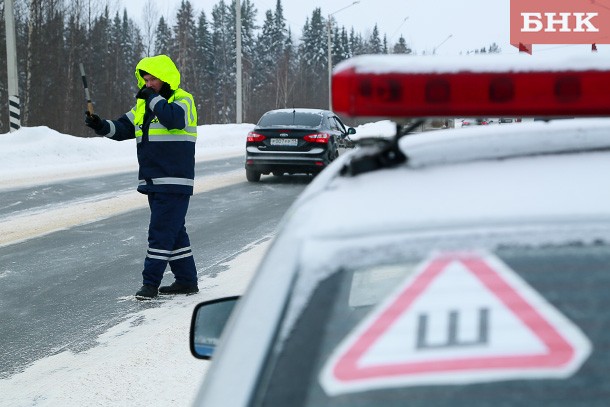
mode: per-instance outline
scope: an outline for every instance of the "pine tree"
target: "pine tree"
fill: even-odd
[[[412,51],[408,46],[403,36],[401,35],[398,41],[394,46],[393,49],[393,53],[396,54],[410,54],[413,52]]]
[[[94,58],[90,63],[90,78],[89,84],[91,88],[95,87],[96,110],[100,111],[103,116],[110,117],[117,117],[131,108],[134,103],[134,95],[137,90],[135,79],[133,74],[134,69],[142,54],[143,50],[142,38],[139,29],[128,16],[127,11],[123,10],[122,17],[117,12],[112,20],[109,19],[108,10],[105,9],[104,14],[94,21],[92,39],[99,47],[94,48]]]
[[[294,105],[296,78],[298,74],[298,69],[299,63],[295,46],[292,39],[292,34],[290,29],[288,29],[284,43],[280,61],[278,64],[278,96],[277,107],[282,108],[286,108]]]
[[[125,65],[125,44],[124,29],[118,11],[113,19],[110,31],[110,48],[112,52],[109,56],[108,65],[106,73],[106,78],[107,84],[113,88],[124,89],[127,84],[120,79],[123,78],[127,68]],[[128,105],[131,107],[133,99],[125,102],[126,95],[125,91],[118,94],[114,94],[113,102],[110,106],[110,110],[105,110],[105,115],[112,117],[125,112]],[[111,85],[110,78],[114,78],[116,82]],[[133,89],[133,82],[126,89]],[[131,69],[136,68],[133,65]]]
[[[111,21],[109,17],[109,9],[106,7],[101,15],[97,16],[93,21],[89,32],[87,44],[91,47],[86,50],[90,58],[86,58],[88,68],[87,72],[88,82],[90,89],[95,111],[99,112],[103,116],[109,117],[109,111],[113,94],[118,89],[112,89],[112,84],[109,77],[109,63],[112,54],[110,46],[111,42],[111,37],[110,33]]]
[[[143,28],[144,32],[143,37],[143,43],[145,47],[143,50],[144,56],[152,56],[154,52],[154,47],[156,36],[156,22],[158,18],[159,13],[153,0],[146,0],[143,10],[142,14],[143,20]]]
[[[271,10],[267,10],[265,14],[265,19],[262,26],[262,30],[257,39],[257,46],[255,50],[255,64],[257,68],[253,73],[252,81],[255,83],[251,90],[257,102],[256,111],[256,115],[260,116],[266,111],[274,108],[274,93],[273,84],[275,77],[276,51],[274,45],[274,18]]]
[[[305,107],[314,107],[327,106],[328,85],[327,74],[328,70],[326,22],[322,16],[320,8],[316,8],[312,14],[311,19],[308,18],[303,29],[302,41],[299,47],[300,56],[298,89],[296,93],[299,97],[297,103]]]
[[[495,42],[491,44],[488,49],[488,53],[501,53],[501,49]]]
[[[350,47],[349,38],[349,37],[345,28],[346,27],[342,27],[341,31],[340,48],[340,52],[339,57],[341,58],[337,61],[339,62],[348,59],[353,56],[352,55],[352,51]]]
[[[80,135],[86,133],[86,129],[82,127],[82,116],[84,108],[84,95],[81,83],[75,79],[80,77],[79,63],[84,63],[85,51],[85,45],[87,41],[87,32],[79,10],[72,10],[68,18],[65,33],[66,57],[65,65],[67,70],[66,70],[64,82],[66,95],[64,110],[67,113],[62,115],[61,131],[76,135]]]
[[[235,54],[233,46],[234,23],[231,19],[229,10],[224,0],[220,0],[218,4],[212,8],[212,22],[213,30],[212,34],[213,54],[213,68],[216,75],[213,85],[212,114],[211,119],[216,123],[228,123],[234,120],[233,114],[235,102]]]
[[[137,90],[137,85],[134,73],[135,67],[145,54],[146,50],[144,46],[141,31],[132,19],[128,18],[126,10],[124,10],[122,24],[122,31],[123,39],[121,42],[124,59],[122,64],[123,69],[118,78],[120,78],[120,86],[127,92],[132,89],[132,93],[125,93],[121,101],[121,112],[116,112],[119,114],[125,112],[127,108],[134,104],[134,95]]]
[[[197,102],[198,119],[200,123],[207,123],[211,116],[213,84],[215,76],[213,61],[213,52],[212,37],[209,29],[209,25],[205,13],[202,11],[199,16],[196,29],[194,54],[192,56],[194,59],[196,68],[195,81],[189,91],[193,94],[196,104]]]
[[[277,60],[275,66],[275,100],[274,107],[281,108],[288,107],[294,85],[295,68],[296,64],[295,58],[295,54],[290,31],[287,27],[285,18],[283,12],[283,7],[280,0],[277,0],[273,18],[274,22],[272,36],[273,34],[274,52]]]
[[[367,42],[367,52],[373,54],[379,54],[383,53],[383,45],[379,35],[379,31],[376,23],[372,32]]]
[[[188,91],[190,90],[191,86],[196,86],[197,79],[196,78],[197,73],[196,61],[193,57],[196,46],[196,26],[194,18],[194,12],[190,1],[186,0],[182,0],[180,7],[177,12],[176,17],[177,22],[174,26],[173,33],[174,42],[169,55],[174,61],[181,74],[181,87]]]
[[[25,94],[27,98],[26,107],[23,111],[25,121],[31,126],[45,125],[58,130],[62,129],[57,115],[48,108],[47,100],[55,98],[60,99],[66,95],[56,84],[63,75],[64,65],[56,62],[63,60],[65,46],[63,33],[64,27],[64,14],[60,4],[52,2],[45,2],[38,0],[32,0],[30,4],[30,14],[28,32],[27,79]]]
[[[171,55],[172,45],[173,44],[172,33],[163,16],[161,16],[157,25],[156,36],[155,40],[154,53],[158,55],[159,54]]]
[[[286,106],[289,92],[291,88],[288,84],[293,73],[289,63],[293,54],[285,19],[283,15],[283,8],[279,0],[276,3],[275,11],[267,10],[265,14],[265,19],[256,42],[255,59],[255,64],[257,68],[253,73],[253,96],[257,102],[252,108],[252,118],[255,122],[265,111]]]
[[[364,54],[367,52],[364,42],[361,35],[356,33],[352,26],[349,38],[350,49],[353,56]]]
[[[339,32],[339,27],[333,24],[332,26],[331,33],[331,68],[333,67],[342,60],[342,53],[343,55],[341,39]]]

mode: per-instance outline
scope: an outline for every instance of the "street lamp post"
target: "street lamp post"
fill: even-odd
[[[242,121],[242,57],[241,34],[241,10],[240,1],[238,0],[236,2],[236,123],[241,125]]]
[[[327,33],[328,69],[328,102],[329,110],[332,110],[332,92],[331,88],[332,74],[332,22],[332,16],[348,8],[360,3],[360,0],[356,0],[350,4],[328,15],[327,26]]]
[[[433,49],[433,55],[436,54],[436,50],[448,40],[454,35],[450,34],[449,34],[447,38],[446,38],[440,43],[435,47]]]

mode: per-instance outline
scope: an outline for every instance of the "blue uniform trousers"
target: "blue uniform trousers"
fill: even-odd
[[[190,241],[185,226],[185,219],[189,203],[190,195],[156,192],[148,192],[148,198],[151,214],[148,235],[148,252],[144,263],[143,278],[143,284],[148,284],[155,287],[159,287],[168,263],[176,281],[181,284],[191,286],[197,286],[197,272],[190,245]]]

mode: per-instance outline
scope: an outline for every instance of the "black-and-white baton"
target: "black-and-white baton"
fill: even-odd
[[[84,67],[82,63],[80,63],[80,70],[84,87],[86,99],[87,101],[87,109],[90,115],[93,115],[94,112],[93,107],[87,83],[86,75],[85,74]]]

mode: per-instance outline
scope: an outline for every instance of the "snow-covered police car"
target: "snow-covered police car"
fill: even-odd
[[[602,117],[610,115],[610,58],[594,55],[576,60],[520,55],[449,57],[360,56],[337,65],[333,75],[333,109],[345,117],[392,118],[398,125],[395,139],[369,141],[339,158],[308,186],[288,211],[246,294],[239,299],[220,299],[198,307],[193,318],[191,347],[196,356],[213,358],[195,403],[201,406],[387,406],[607,405],[610,395],[610,295],[610,120]],[[480,126],[411,134],[411,129],[421,128],[419,118],[442,117],[564,117],[575,119],[527,122],[503,126]],[[231,315],[219,341],[219,320]]]

